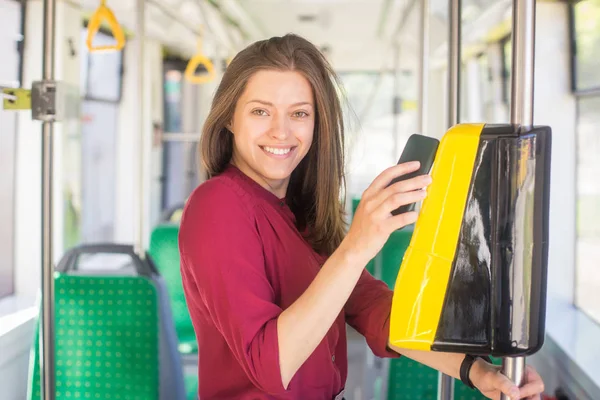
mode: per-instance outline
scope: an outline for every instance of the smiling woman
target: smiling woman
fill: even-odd
[[[348,369],[346,323],[363,335],[374,354],[380,357],[399,358],[399,352],[452,376],[468,379],[487,396],[497,398],[501,391],[517,398],[539,394],[544,386],[535,371],[530,370],[521,391],[488,362],[460,354],[436,353],[391,349],[388,342],[392,291],[364,269],[367,263],[381,250],[391,233],[417,220],[415,211],[392,216],[394,209],[424,199],[431,177],[420,176],[390,184],[394,178],[418,170],[419,163],[403,163],[385,170],[366,189],[347,233],[340,198],[343,181],[343,121],[332,68],[313,44],[293,34],[256,42],[238,54],[229,65],[217,91],[203,131],[200,148],[209,179],[194,190],[186,204],[181,221],[179,243],[183,287],[199,345],[199,398],[288,399],[343,399]]]

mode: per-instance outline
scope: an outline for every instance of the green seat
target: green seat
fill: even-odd
[[[178,338],[180,352],[184,354],[194,354],[198,352],[198,347],[194,329],[188,310],[184,292],[180,270],[180,260],[178,244],[179,225],[175,224],[162,224],[155,227],[151,235],[149,249],[149,253],[152,258],[157,269],[165,281],[169,295],[173,317]]]
[[[159,326],[157,290],[150,278],[136,276],[69,276],[57,273],[55,277],[55,350],[56,399],[101,399],[146,400],[159,399]],[[29,382],[28,400],[40,399],[40,382],[38,332],[33,346]]]
[[[179,225],[170,223],[165,223],[155,227],[151,235],[149,249],[149,253],[157,269],[164,279],[167,289],[178,341],[179,352],[183,355],[185,387],[188,400],[197,399],[198,383],[197,360],[192,356],[197,356],[198,346],[193,325],[188,310],[182,283],[178,243]]]
[[[156,392],[159,400],[186,400],[181,357],[177,349],[177,340],[164,280],[158,274],[149,255],[142,259],[134,252],[133,246],[109,243],[78,245],[68,250],[56,267],[55,280],[56,292],[55,307],[56,345],[60,347],[61,335],[67,334],[66,345],[71,347],[76,339],[78,346],[85,346],[76,350],[66,349],[56,357],[57,369],[60,361],[67,370],[67,377],[73,376],[81,366],[90,367],[93,360],[87,360],[92,355],[103,357],[98,348],[104,349],[113,345],[119,350],[124,347],[126,351],[107,351],[103,359],[94,361],[96,366],[101,367],[103,361],[106,368],[132,368],[123,364],[120,358],[133,359],[134,367],[140,368],[140,357],[147,358],[146,354],[152,354],[153,365],[158,372],[158,378],[148,383],[149,391]],[[30,392],[39,391],[39,379],[36,372],[38,361],[36,338],[30,373]],[[140,350],[140,337],[155,336],[153,349]],[[144,298],[142,289],[136,289],[136,285],[147,285],[154,292],[152,299]],[[148,313],[155,323],[140,330],[138,325]],[[75,397],[93,395],[96,399],[96,392],[88,387],[88,392],[76,393]],[[107,342],[86,338],[95,332],[96,336],[105,338]],[[115,397],[108,392],[105,398],[124,398],[117,391]],[[61,325],[80,328],[76,329],[59,330]],[[73,334],[86,336],[80,339],[72,338]],[[69,386],[70,379],[65,378],[65,384]],[[112,375],[111,371],[100,371],[104,373]],[[109,383],[106,389],[115,388]],[[72,392],[65,392],[67,399]],[[128,386],[130,378],[124,378]],[[153,370],[148,372],[154,376]],[[155,397],[143,395],[151,399]],[[141,376],[144,372],[137,371]]]

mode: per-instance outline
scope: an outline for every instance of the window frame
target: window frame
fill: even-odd
[[[511,43],[511,34],[509,34],[498,41],[501,49],[501,65],[502,77],[501,75],[502,83],[502,100],[506,105],[510,105],[511,87],[510,89],[511,68],[507,68],[507,61],[509,58],[506,54],[506,45]]]
[[[84,100],[113,104],[119,104],[122,100],[124,88],[125,57],[125,53],[127,46],[119,51],[120,56],[119,83],[118,94],[116,99],[108,99],[89,95],[89,88],[90,82],[88,73],[85,85],[85,95],[81,97]],[[98,32],[113,38],[115,38],[111,31],[101,26]],[[87,71],[90,71],[91,65],[91,59],[88,55],[86,67]],[[87,29],[89,24],[88,20],[83,21],[83,28]],[[80,49],[76,50],[80,52]]]
[[[163,117],[162,128],[164,133],[169,133],[167,127],[168,122],[167,113],[167,107],[166,82],[165,78],[168,71],[179,71],[183,74],[189,61],[188,59],[183,59],[176,56],[168,56],[163,59],[161,74],[161,87],[163,99]],[[162,166],[160,180],[161,185],[160,206],[161,213],[169,209],[168,204],[169,197],[167,183],[169,173],[167,165],[170,163],[170,155],[168,150],[169,142],[163,142],[162,161]]]
[[[600,89],[594,93],[590,91],[579,95],[575,94],[576,119],[575,134],[575,177],[574,181],[575,199],[576,210],[575,211],[575,224],[578,223],[580,216],[580,211],[578,205],[579,198],[580,198],[578,189],[579,185],[579,155],[578,151],[580,138],[579,134],[579,130],[581,114],[581,101],[584,99],[596,99],[600,100]],[[580,261],[577,249],[579,238],[580,238],[577,226],[575,228],[575,249],[573,275],[574,273],[572,303],[574,307],[584,314],[600,327],[600,320],[598,320],[594,317],[584,308],[578,303],[578,279],[580,275],[579,265]]]
[[[595,98],[600,98],[600,79],[596,85],[581,89],[577,87],[577,75],[577,42],[576,27],[575,8],[577,4],[573,3],[568,5],[568,27],[569,43],[570,79],[571,91],[575,98],[575,154],[575,175],[574,179],[575,203],[576,206],[574,223],[576,224],[580,217],[578,207],[579,193],[578,189],[579,175],[578,154],[579,130],[581,115],[581,106],[580,102],[584,99]],[[579,258],[577,252],[577,244],[580,237],[576,226],[574,239],[575,251],[573,263],[573,293],[571,301],[574,307],[589,318],[600,327],[600,321],[595,320],[585,309],[581,307],[577,300],[579,270]]]
[[[23,87],[25,38],[25,27],[27,4],[27,0],[8,0],[19,4],[20,14],[19,30],[20,40],[15,42],[17,55],[17,80],[19,87]],[[0,283],[0,300],[15,295],[16,290],[15,271],[15,267],[14,263],[15,257],[15,250],[13,241],[13,248],[7,263],[8,269],[0,271],[0,275],[4,278]],[[12,197],[12,216],[13,214],[12,225],[5,227],[10,230],[14,239],[16,223],[15,219],[16,195],[16,175],[17,159],[13,156]],[[15,125],[14,140],[17,138],[17,125]]]
[[[561,274],[549,274],[545,325],[546,335],[544,347],[537,353],[528,359],[548,381],[548,388],[561,387],[566,390],[568,395],[573,398],[590,399],[600,398],[600,371],[595,364],[600,354],[600,348],[596,347],[597,338],[600,333],[600,324],[576,304],[577,278],[578,270],[576,249],[578,237],[577,228],[574,226],[574,235],[569,240],[569,246],[573,246],[573,258],[567,265],[561,266]],[[600,97],[600,87],[590,90],[575,90],[574,79],[576,73],[574,55],[574,5],[567,5],[568,20],[567,33],[570,47],[567,54],[570,63],[566,79],[570,80],[567,91],[572,93],[575,103],[575,122],[573,129],[578,129],[580,111],[579,100],[584,97]],[[511,73],[505,49],[511,38],[511,33],[498,41],[501,48],[502,76],[502,100],[506,105],[510,105],[510,79]],[[574,191],[575,207],[578,199],[577,188],[578,172],[575,164],[573,174],[573,184],[570,188]],[[572,284],[558,283],[561,289],[557,290],[557,284],[562,274],[568,274],[572,279]],[[577,215],[575,211],[572,223],[577,224]],[[579,141],[578,135],[574,134],[574,140]],[[577,157],[577,147],[575,143],[575,157]]]
[[[571,71],[570,78],[571,91],[577,98],[585,96],[600,96],[600,79],[597,84],[588,87],[582,88],[578,88],[578,75],[577,71],[578,63],[577,37],[576,28],[576,18],[575,11],[576,3],[571,3],[568,7],[569,52],[570,68]]]

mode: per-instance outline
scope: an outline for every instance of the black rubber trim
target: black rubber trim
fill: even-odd
[[[64,273],[71,271],[77,271],[80,257],[84,255],[95,254],[120,254],[129,255],[133,261],[135,268],[139,275],[148,277],[159,274],[156,268],[150,259],[150,257],[146,252],[144,261],[135,253],[132,245],[104,243],[98,244],[87,244],[78,246],[68,250],[58,264],[56,271]]]

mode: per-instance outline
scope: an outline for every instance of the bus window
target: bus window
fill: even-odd
[[[13,293],[14,287],[14,225],[15,205],[14,201],[15,193],[15,167],[16,125],[17,113],[0,109],[0,243],[0,298]],[[19,2],[8,0],[0,0],[0,54],[2,54],[2,62],[0,62],[0,87],[19,87],[19,73],[20,57],[16,44],[22,39],[20,23],[21,19],[21,7]]]

